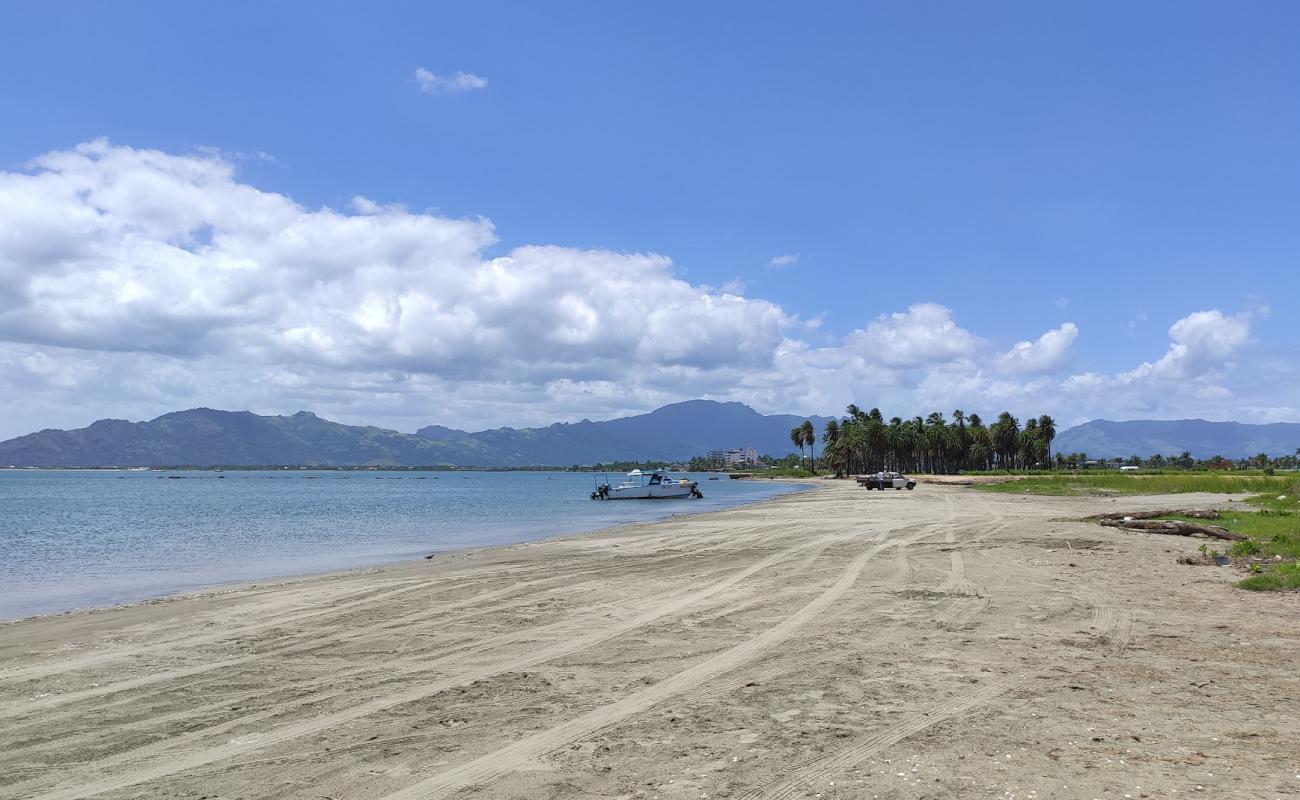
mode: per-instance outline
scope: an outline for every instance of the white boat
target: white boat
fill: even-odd
[[[592,499],[675,499],[702,498],[696,482],[686,479],[674,479],[663,473],[656,471],[646,473],[638,469],[626,474],[626,478],[618,486],[612,487],[607,483],[600,486],[592,494]]]

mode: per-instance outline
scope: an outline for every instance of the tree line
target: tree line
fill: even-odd
[[[978,414],[954,410],[950,420],[938,412],[906,419],[896,416],[886,420],[878,407],[866,412],[851,403],[844,418],[827,422],[821,436],[823,448],[820,462],[838,476],[874,472],[882,470],[950,474],[964,470],[1029,469],[1052,465],[1051,445],[1057,433],[1055,420],[1049,414],[1027,419],[1023,425],[1009,412],[1003,412],[988,426]],[[816,433],[810,420],[790,430],[790,439],[803,456],[805,446],[809,448],[809,470],[817,468]]]

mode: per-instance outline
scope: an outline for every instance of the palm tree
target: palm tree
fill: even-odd
[[[840,440],[843,444],[844,451],[847,464],[847,470],[851,473],[865,470],[865,432],[861,423],[853,418],[847,418],[840,425]],[[864,467],[860,471],[858,467]]]
[[[814,472],[816,463],[815,452],[815,446],[817,438],[814,426],[810,420],[805,420],[800,427],[801,434],[803,441],[810,447],[810,462],[809,469]]]
[[[840,428],[838,420],[832,418],[826,422],[822,438],[823,444],[823,458],[825,463],[830,465],[834,469],[836,479],[843,476],[845,463],[844,452],[840,436]]]
[[[887,428],[882,421],[869,414],[866,423],[863,427],[864,437],[866,470],[870,472],[873,468],[884,469],[888,447]]]
[[[803,462],[804,443],[804,439],[802,426],[796,426],[791,429],[789,436],[793,444],[799,448],[800,454],[800,461]]]
[[[1031,468],[1037,466],[1040,446],[1036,419],[1031,418],[1026,421],[1024,429],[1019,436],[1019,451],[1021,458],[1022,466]]]
[[[891,467],[894,471],[903,471],[906,457],[908,456],[907,445],[908,441],[901,417],[892,417],[885,431],[885,445]]]
[[[825,447],[835,443],[838,439],[839,435],[839,421],[833,418],[826,422],[822,439]]]
[[[1016,453],[1019,448],[1019,422],[1008,412],[1004,411],[1000,414],[996,423],[992,426],[991,431],[994,449],[998,456],[999,468],[1008,470],[1014,469]]]
[[[1055,420],[1049,415],[1044,414],[1039,417],[1037,422],[1039,437],[1043,442],[1046,460],[1050,461],[1051,457],[1051,445],[1057,433]]]

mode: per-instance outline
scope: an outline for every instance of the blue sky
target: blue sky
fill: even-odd
[[[486,261],[530,245],[664,256],[670,275],[703,292],[726,290],[780,309],[782,336],[823,359],[921,303],[939,306],[979,347],[863,371],[855,383],[811,394],[764,386],[762,369],[725,375],[710,364],[650,358],[645,365],[677,374],[649,381],[584,366],[485,376],[433,363],[362,357],[307,379],[320,392],[232,394],[177,377],[188,390],[51,395],[45,412],[15,411],[13,427],[82,423],[110,414],[146,416],[175,404],[240,404],[262,411],[294,411],[291,401],[312,402],[344,419],[480,425],[606,415],[699,395],[748,400],[765,410],[833,412],[846,397],[899,404],[947,400],[923,389],[937,363],[961,402],[1013,405],[1079,388],[1079,374],[1112,381],[1104,393],[1057,400],[1062,418],[1188,415],[1259,420],[1299,418],[1297,390],[1259,392],[1259,375],[1294,383],[1300,221],[1300,50],[1293,45],[1300,9],[1289,3],[1024,3],[824,4],[413,4],[10,4],[0,14],[1,171],[10,176],[39,174],[31,159],[102,138],[112,147],[221,160],[243,186],[290,199],[304,209],[354,209],[354,196],[442,220],[490,220],[492,234],[477,252]],[[248,356],[271,348],[241,343],[239,359],[205,347],[166,351],[125,333],[111,349],[37,331],[0,315],[12,385],[27,387],[16,365],[36,356],[64,366],[136,355],[146,373],[296,369],[311,359]],[[1192,314],[1215,311],[1247,328],[1163,371],[1201,391],[1173,403],[1121,376],[1164,358],[1179,342],[1169,329]],[[984,375],[978,389],[967,374],[1068,321],[1078,327],[1067,352],[1032,378]],[[326,393],[325,387],[387,370],[437,382],[438,402],[360,400]],[[67,270],[36,258],[12,267],[27,279],[66,280]],[[444,78],[473,75],[484,85],[421,84],[417,69]],[[508,385],[528,387],[488,410],[482,402]],[[568,393],[555,382],[600,381],[600,388]],[[765,347],[722,337],[716,349]],[[14,296],[35,297],[30,284],[14,285]]]

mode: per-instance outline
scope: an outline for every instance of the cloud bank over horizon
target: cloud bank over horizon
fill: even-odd
[[[1190,308],[1150,350],[1164,355],[1113,375],[1076,367],[1075,344],[1087,331],[1072,321],[1001,344],[960,326],[953,309],[928,301],[864,316],[860,325],[842,337],[813,336],[821,320],[801,318],[775,301],[745,296],[743,286],[692,285],[666,256],[530,244],[488,257],[498,238],[490,219],[451,219],[357,196],[346,210],[305,207],[288,197],[242,182],[233,163],[217,153],[173,154],[94,141],[38,157],[22,170],[0,174],[0,439],[46,427],[80,426],[105,415],[137,419],[198,405],[280,414],[308,408],[331,418],[411,429],[430,423],[475,428],[618,416],[693,397],[743,401],[764,412],[837,413],[849,402],[899,415],[954,409],[1054,414],[1065,425],[1085,418],[1199,416],[1259,421],[1300,418],[1296,391],[1264,401],[1241,375],[1252,370],[1251,313]]]

